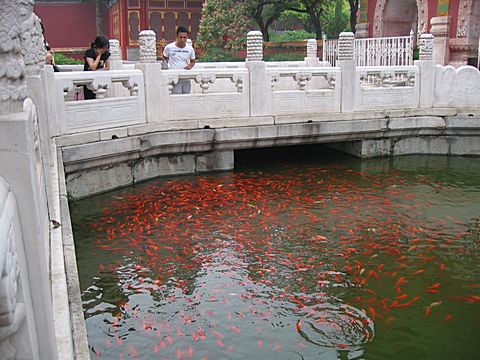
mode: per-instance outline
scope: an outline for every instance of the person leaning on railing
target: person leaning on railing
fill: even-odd
[[[109,47],[109,42],[107,38],[103,36],[97,36],[89,49],[85,52],[84,57],[84,71],[109,70],[109,62],[108,60],[110,56]],[[87,100],[92,99],[96,99],[96,94],[85,85],[83,86],[84,93],[84,99]]]
[[[165,46],[163,53],[163,60],[168,62],[168,69],[180,69],[191,70],[195,64],[195,52],[193,48],[187,44],[188,31],[185,27],[181,26],[177,29],[176,35],[177,33],[176,41]],[[191,89],[191,84],[190,80],[181,80],[173,86],[172,94],[189,94]]]

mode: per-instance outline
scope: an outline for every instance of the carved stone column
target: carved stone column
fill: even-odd
[[[110,60],[116,61],[121,60],[122,60],[121,53],[120,45],[119,40],[115,39],[109,39],[110,49],[111,57],[110,55]]]
[[[420,101],[419,106],[422,108],[429,108],[433,106],[433,100],[435,73],[434,50],[434,36],[431,34],[421,34],[419,41],[419,60],[415,61],[415,65],[420,68]]]
[[[140,40],[139,38],[140,48],[140,62],[146,63],[147,62],[154,62],[157,60],[156,47],[156,35],[154,31],[150,30],[144,30],[139,33]]]
[[[261,31],[250,31],[247,35],[247,61],[263,61],[263,37]]]
[[[307,55],[305,59],[304,59],[306,63],[307,67],[316,67],[320,66],[320,62],[318,56],[317,57],[318,51],[317,39],[308,39],[307,44]]]
[[[21,112],[23,107],[23,102],[27,96],[25,76],[25,63],[22,56],[22,50],[21,39],[22,35],[20,25],[23,22],[17,8],[18,6],[17,1],[5,0],[0,0],[0,102],[0,115],[4,115],[14,113]]]
[[[250,31],[247,35],[247,50],[246,67],[249,71],[250,93],[250,116],[258,116],[271,115],[272,97],[271,90],[271,78],[267,75],[265,62],[263,60],[263,39],[261,31]]]
[[[434,36],[431,34],[423,34],[420,36],[419,47],[419,60],[433,60],[434,58],[433,53],[434,55]]]
[[[439,17],[435,17],[431,18],[431,33],[434,37],[434,48],[433,55],[435,63],[442,65],[448,64],[449,58],[449,45],[450,23],[450,16],[443,16]]]
[[[354,43],[355,37],[352,32],[343,32],[339,35],[338,50],[338,59],[337,64],[341,69],[342,73],[341,78],[341,97],[342,101],[341,108],[341,112],[353,112],[355,105],[355,96],[356,66],[354,56]]]

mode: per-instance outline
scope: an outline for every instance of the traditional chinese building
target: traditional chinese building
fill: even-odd
[[[72,54],[82,54],[93,40],[97,34],[103,34],[109,38],[118,39],[121,47],[124,59],[138,59],[138,48],[139,34],[141,30],[150,29],[156,33],[158,49],[160,52],[164,45],[175,39],[177,26],[185,26],[190,30],[192,39],[195,40],[198,32],[203,0],[69,0],[59,1],[37,0],[34,10],[41,19],[46,29],[45,36],[52,48],[60,49],[64,52]]]
[[[435,61],[440,64],[451,64],[457,66],[474,62],[478,56],[478,50],[480,27],[480,0],[360,0],[360,9],[357,27],[357,37],[383,37],[408,35],[412,28],[417,36],[426,32],[432,33],[435,37]]]

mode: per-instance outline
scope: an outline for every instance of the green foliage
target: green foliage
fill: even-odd
[[[210,0],[204,4],[196,46],[202,49],[207,55],[212,49],[219,48],[226,49],[232,51],[240,48],[246,41],[246,36],[252,21],[248,18],[246,5],[242,2],[231,0]]]
[[[300,53],[299,53],[277,52],[279,53],[277,53],[264,55],[264,60],[267,61],[300,61],[304,60],[306,54]]]
[[[329,39],[337,39],[340,33],[344,31],[350,31],[349,24],[349,6],[343,1],[338,1],[334,3],[329,5],[327,9],[322,15],[323,31]]]
[[[419,60],[419,48],[417,47],[416,46],[413,50],[413,60]]]
[[[236,56],[233,52],[222,48],[218,48],[210,47],[208,53],[203,54],[197,58],[199,59],[197,60],[204,62],[224,62],[241,61],[246,60],[242,57],[240,57]]]
[[[83,61],[69,57],[66,56],[61,53],[55,53],[54,56],[54,60],[56,65],[72,65],[83,64]]]
[[[281,34],[271,34],[270,39],[270,41],[274,42],[287,41],[299,41],[307,39],[315,39],[315,35],[314,33],[310,33],[304,30],[295,30],[291,31],[286,31],[285,33]]]

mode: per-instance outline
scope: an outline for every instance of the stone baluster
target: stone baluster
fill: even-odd
[[[263,61],[263,39],[261,31],[250,31],[247,35],[247,61]]]
[[[435,68],[434,54],[434,36],[431,34],[421,34],[419,41],[419,59],[413,63],[420,68],[420,93],[419,106],[422,108],[429,108],[433,106],[434,98],[433,94],[434,92]]]
[[[320,62],[317,53],[318,48],[316,39],[308,39],[307,42],[307,55],[305,59],[306,65],[308,67],[316,67],[320,66]]]
[[[431,34],[423,34],[420,36],[419,47],[419,60],[434,60],[433,54],[434,52],[434,36]]]
[[[272,89],[270,85],[271,81],[266,72],[266,65],[263,59],[263,42],[262,33],[259,31],[250,31],[247,35],[247,50],[246,67],[249,71],[250,93],[250,116],[256,116],[271,115],[272,97],[271,95]]]
[[[120,45],[119,40],[115,39],[109,39],[110,49],[111,57],[110,55],[110,60],[113,61],[117,61],[122,60]]]
[[[150,30],[144,30],[139,33],[140,40],[139,38],[140,50],[140,62],[144,63],[153,62],[157,61],[156,46],[156,35],[154,31]]]
[[[121,70],[123,66],[122,55],[119,40],[115,39],[109,39],[110,49],[109,68],[112,70]],[[114,83],[112,87],[108,89],[106,97],[115,97],[127,95],[125,89],[122,85],[118,83]]]
[[[156,45],[156,34],[151,30],[144,30],[140,32],[140,62],[136,64],[136,68],[142,70],[144,75],[145,87],[145,96],[146,114],[147,122],[152,123],[166,120],[169,105],[168,100],[170,91],[168,83],[161,73],[162,67],[161,62],[157,62]]]
[[[13,113],[21,112],[23,109],[23,102],[27,96],[25,76],[25,63],[22,55],[21,34],[19,25],[20,21],[16,3],[8,0],[0,0],[0,7],[2,10],[0,13],[0,106],[0,116]]]
[[[356,66],[354,56],[354,34],[351,32],[342,32],[339,37],[338,46],[338,55],[337,66],[341,68],[341,112],[353,112],[355,107],[356,75]]]

